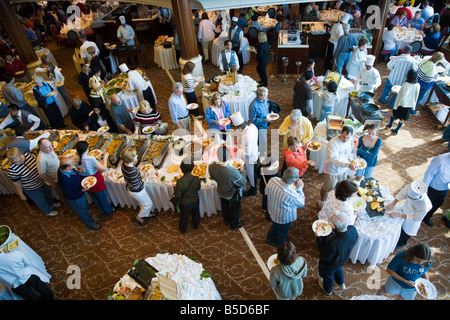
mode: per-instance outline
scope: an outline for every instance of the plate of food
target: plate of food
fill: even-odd
[[[316,141],[311,141],[311,142],[307,144],[307,149],[311,151],[317,151],[321,149],[322,148],[322,144]]]
[[[167,170],[168,173],[174,173],[180,170],[180,167],[177,165],[172,165],[168,167]]]
[[[206,163],[203,163],[199,164],[195,164],[194,168],[192,171],[192,175],[196,176],[200,178],[204,178],[206,177],[207,169],[207,165]]]
[[[398,94],[399,90],[400,92],[401,86],[399,85],[394,85],[391,90],[396,94]]]
[[[313,231],[319,236],[327,236],[331,233],[334,226],[333,225],[333,224],[325,220],[319,219],[314,222],[312,226]]]
[[[229,125],[231,122],[232,121],[228,118],[222,118],[218,120],[219,124],[223,126]]]
[[[95,177],[91,176],[84,178],[81,183],[81,184],[83,187],[88,189],[93,187],[97,182],[97,179]]]
[[[415,281],[415,287],[418,293],[423,297],[427,299],[436,299],[438,293],[436,288],[429,280],[422,278],[420,278]]]
[[[278,114],[274,113],[270,112],[272,113],[269,113],[266,117],[269,121],[273,121],[279,119],[280,116]]]
[[[445,70],[445,68],[441,66],[437,66],[437,71],[439,74],[444,72]]]
[[[198,104],[194,103],[189,103],[191,104],[188,104],[186,108],[189,110],[193,110],[198,108]]]
[[[364,210],[366,208],[367,204],[365,200],[363,198],[359,197],[352,197],[350,201],[352,205],[353,208],[358,211],[360,210]]]
[[[244,166],[244,162],[245,163],[243,160],[239,160],[240,159],[236,160],[232,160],[231,166],[237,169],[239,169]]]
[[[152,132],[156,129],[152,126],[147,126],[143,128],[142,131],[145,134],[149,134],[154,133]]]
[[[95,149],[91,151],[90,150],[89,155],[90,155],[94,157],[94,158],[98,158],[101,157],[102,153],[103,155],[103,151],[99,149]]]
[[[278,255],[279,254],[272,254],[274,255],[270,256],[267,262],[267,266],[270,271],[275,265],[279,264]]]
[[[70,149],[66,151],[63,154],[64,157],[70,157],[74,156],[77,152],[76,149]]]
[[[109,126],[104,126],[100,127],[97,131],[99,133],[104,133],[108,131],[110,129]]]
[[[135,107],[134,109],[133,107],[132,113],[133,113],[137,114],[140,109],[140,107]]]
[[[363,159],[358,157],[359,158],[355,158],[350,162],[353,164],[358,168],[356,169],[365,169],[367,166],[367,164],[366,160]]]
[[[154,166],[151,164],[144,164],[141,169],[144,172],[149,172],[154,169]]]
[[[249,51],[255,51],[255,47],[251,46],[248,46],[247,49]]]
[[[197,82],[200,82],[205,80],[206,79],[202,76],[200,77],[196,77]]]
[[[51,92],[44,97],[51,97],[57,94],[55,93],[57,92],[53,91]]]

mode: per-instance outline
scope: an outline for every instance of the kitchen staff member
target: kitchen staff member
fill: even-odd
[[[126,45],[131,46],[135,45],[135,33],[133,29],[130,25],[127,25],[126,20],[124,16],[120,16],[119,18],[121,25],[118,29],[117,32],[117,36],[122,44]]]

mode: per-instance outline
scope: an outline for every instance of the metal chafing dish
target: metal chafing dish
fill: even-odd
[[[154,167],[158,169],[161,167],[164,161],[166,155],[167,155],[170,143],[169,139],[152,139],[152,141],[149,147],[146,151],[144,156],[143,156],[141,161],[153,164]]]
[[[4,156],[6,153],[7,146],[8,142],[14,138],[16,136],[9,134],[3,134],[0,138],[0,156]]]
[[[326,117],[327,127],[327,135],[328,139],[330,139],[336,136],[340,133],[344,126],[344,117],[339,115],[329,113]]]
[[[137,164],[139,163],[141,158],[145,151],[148,144],[148,140],[144,139],[136,139],[132,138],[129,142],[127,146],[127,148],[135,148],[137,152],[137,157],[138,157],[136,165]]]
[[[62,137],[60,138],[58,146],[53,150],[59,155],[63,154],[66,151],[75,147],[76,143],[79,141],[79,137],[78,133],[67,133]]]
[[[100,149],[103,145],[105,140],[103,136],[99,134],[97,135],[92,135],[87,137],[85,141],[88,142],[88,147],[89,151],[91,151],[95,149]]]
[[[106,152],[111,156],[116,157],[118,160],[121,151],[126,147],[127,142],[126,138],[122,138],[116,137],[115,138],[111,138],[108,140],[106,142],[101,149],[102,149],[102,151]]]

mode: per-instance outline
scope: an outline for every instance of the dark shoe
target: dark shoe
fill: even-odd
[[[156,213],[152,215],[148,215],[150,216],[144,218],[144,219],[148,220],[146,219],[151,219],[156,217],[160,214]]]
[[[253,187],[248,190],[243,192],[243,197],[247,197],[256,195],[257,193],[257,189],[254,187]]]
[[[380,99],[377,100],[377,101],[382,104],[386,104],[387,102],[388,101],[384,102]]]
[[[99,218],[99,222],[101,222],[102,223],[107,221],[111,219],[112,217],[112,213],[110,214],[102,214],[101,218]]]
[[[136,223],[137,223],[142,226],[146,224],[147,222],[147,220],[142,221],[138,220],[135,216],[133,219],[132,217],[132,221]]]
[[[95,230],[99,230],[103,227],[99,224],[95,223],[92,227],[89,227],[90,229]]]
[[[450,228],[450,220],[447,219],[446,216],[443,216],[442,218],[446,227],[449,228]]]
[[[427,226],[432,227],[433,227],[433,224],[431,220],[429,219],[424,219],[423,221]]]
[[[397,135],[398,133],[396,130],[392,129],[391,130],[391,131],[393,135]]]
[[[244,227],[245,223],[242,219],[236,226],[230,228],[231,230],[235,230],[240,228],[243,227]]]

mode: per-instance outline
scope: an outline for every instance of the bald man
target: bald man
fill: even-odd
[[[110,111],[113,118],[119,131],[126,134],[131,135],[133,134],[135,127],[133,120],[128,109],[122,102],[121,98],[116,94],[110,96],[111,102]]]

